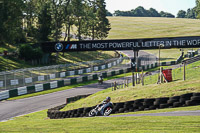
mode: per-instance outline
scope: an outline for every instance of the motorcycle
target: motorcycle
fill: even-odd
[[[103,78],[101,77],[98,78],[98,83],[101,84],[103,84]]]
[[[102,105],[98,105],[93,109],[89,112],[89,117],[100,116],[109,116],[111,113],[113,109],[113,104],[110,102]]]

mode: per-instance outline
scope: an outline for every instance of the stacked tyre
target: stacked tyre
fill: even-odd
[[[190,99],[191,100],[187,100],[185,104],[188,106],[199,105],[200,105],[200,93],[193,93],[193,94]]]
[[[144,99],[144,103],[143,104],[144,110],[149,110],[156,109],[156,107],[154,105],[155,99],[153,98],[149,99]]]
[[[154,102],[154,108],[159,109],[157,108],[163,109],[164,108],[168,108],[169,106],[167,102],[168,102],[169,98],[165,97],[161,98],[156,98]]]
[[[124,113],[124,103],[122,102],[120,103],[118,103],[114,104],[114,107],[112,113]]]

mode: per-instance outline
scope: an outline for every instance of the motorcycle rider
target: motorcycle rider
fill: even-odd
[[[90,118],[92,116],[96,116],[101,115],[102,116],[106,115],[107,116],[112,112],[113,104],[111,103],[111,99],[112,98],[108,97],[106,99],[102,101],[103,102],[95,107],[97,108],[92,109],[89,113]]]
[[[106,97],[106,99],[102,101],[102,103],[98,105],[98,108],[101,107],[106,104],[110,102],[111,100],[111,98],[110,97]]]
[[[99,84],[103,84],[103,76],[101,74],[98,78]]]

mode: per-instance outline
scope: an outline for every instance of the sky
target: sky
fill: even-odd
[[[114,13],[115,10],[127,11],[133,9],[134,9],[139,6],[143,6],[145,9],[154,8],[158,11],[163,11],[171,13],[176,16],[179,10],[183,10],[187,11],[188,8],[192,8],[195,7],[195,0],[105,0],[107,4],[106,9],[112,13]]]

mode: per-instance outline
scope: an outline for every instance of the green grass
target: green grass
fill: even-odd
[[[200,20],[196,19],[189,19],[169,18],[161,18],[141,17],[108,17],[109,20],[111,24],[111,30],[109,33],[108,39],[128,39],[147,38],[167,37],[190,36],[199,36],[200,34],[200,29],[199,24]]]
[[[180,69],[176,69],[172,72],[177,74],[176,75],[176,80],[170,83],[162,84],[156,84],[156,83],[158,76],[154,75],[150,77],[145,78],[145,86],[138,85],[134,87],[130,87],[123,89],[121,89],[114,91],[110,88],[96,93],[84,99],[82,99],[74,103],[69,104],[62,110],[67,110],[76,109],[82,107],[86,107],[93,106],[98,104],[105,99],[105,97],[109,96],[112,98],[112,102],[122,102],[139,99],[142,98],[152,98],[165,97],[169,97],[183,94],[191,92],[200,92],[200,81],[199,83],[200,75],[197,73],[200,72],[200,61],[195,63],[194,63],[187,66],[187,80],[185,81],[182,80],[182,76],[183,72],[180,72]]]
[[[136,132],[142,133],[146,132],[159,133],[163,132],[168,133],[178,133],[199,132],[200,128],[200,116],[195,116],[168,117],[154,116],[132,117],[116,117],[112,118],[106,117],[84,118],[65,119],[61,119],[51,120],[46,117],[46,110],[38,112],[19,117],[15,118],[6,122],[0,122],[0,132],[5,133],[9,133],[13,132],[18,133],[47,133],[45,132],[54,133],[80,133],[84,132],[91,133],[95,132],[96,133],[106,132],[121,133],[129,133]]]

